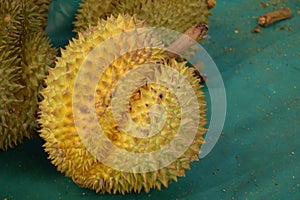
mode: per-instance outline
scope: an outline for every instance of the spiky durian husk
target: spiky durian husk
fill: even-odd
[[[192,26],[198,23],[203,23],[207,24],[210,13],[207,2],[207,0],[174,0],[173,3],[169,0],[132,0],[130,1],[120,1],[120,5],[117,5],[115,13],[136,13],[140,19],[146,20],[147,25],[151,26],[160,27],[164,27],[170,29],[175,30],[182,33]]]
[[[131,0],[127,1],[117,0],[106,1],[88,0],[84,0],[80,7],[76,16],[76,20],[74,23],[75,28],[74,31],[76,32],[84,30],[90,26],[95,26],[99,18],[105,18],[111,14],[117,16],[119,13],[124,14],[129,14],[131,15],[136,14],[138,19],[145,20],[148,26],[163,27],[181,32],[182,33],[197,23],[208,23],[208,18],[210,14],[208,2],[207,0],[172,0],[174,1],[166,0]]]
[[[36,121],[38,106],[37,104],[39,91],[44,78],[50,65],[54,64],[56,52],[51,46],[42,29],[45,17],[36,12],[39,8],[27,1],[6,1],[2,0],[0,3],[0,16],[1,14],[0,24],[1,28],[0,33],[0,47],[1,51],[0,74],[0,91],[1,95],[0,102],[0,111],[1,115],[0,122],[0,150],[5,150],[23,141],[24,138],[29,138],[33,135],[37,125]]]
[[[119,0],[100,1],[98,0],[89,0],[83,2],[85,3],[81,3],[78,12],[80,14],[76,14],[74,23],[75,27],[74,31],[78,32],[80,30],[86,29],[91,25],[97,25],[98,19],[105,19],[113,13],[111,12],[115,9],[115,5]],[[96,14],[97,12],[97,16],[93,15],[94,14]],[[88,14],[87,12],[91,13],[92,14]]]
[[[83,187],[90,188],[100,193],[118,193],[139,192],[143,190],[147,192],[152,188],[161,189],[162,185],[166,187],[172,181],[177,181],[177,177],[184,176],[185,170],[190,169],[190,162],[197,160],[200,146],[204,141],[202,136],[205,131],[205,108],[204,95],[200,89],[199,80],[194,77],[193,69],[185,67],[185,63],[179,63],[175,60],[168,57],[163,50],[153,48],[130,51],[134,45],[128,40],[128,53],[113,61],[103,73],[98,83],[95,96],[95,105],[98,121],[107,137],[117,146],[131,152],[142,153],[156,150],[169,143],[176,134],[180,121],[180,107],[177,100],[169,89],[153,83],[145,85],[135,91],[129,101],[131,119],[136,123],[142,126],[149,123],[148,110],[154,104],[160,104],[166,108],[166,125],[158,134],[150,139],[138,138],[127,135],[119,129],[112,116],[111,95],[116,84],[127,72],[141,64],[153,64],[162,63],[176,70],[185,77],[195,92],[199,105],[199,113],[195,111],[202,117],[196,135],[188,149],[176,160],[164,168],[149,172],[137,173],[124,172],[107,166],[91,154],[82,141],[74,122],[74,116],[72,105],[80,104],[80,99],[73,94],[76,77],[81,66],[89,53],[102,42],[110,37],[120,33],[126,34],[126,30],[130,30],[142,27],[142,23],[133,17],[120,15],[116,18],[110,17],[106,20],[101,20],[97,26],[79,34],[77,39],[73,39],[56,62],[56,67],[50,70],[46,80],[47,87],[41,91],[44,99],[40,104],[40,112],[41,136],[45,141],[45,151],[49,154],[49,158],[59,171],[72,178],[74,182]],[[103,59],[110,57],[110,52],[122,47],[122,44],[115,43],[104,50],[96,53]],[[93,60],[89,60],[89,71],[84,75],[91,77],[98,70],[96,61],[98,57]],[[92,126],[87,120],[86,112],[82,114],[86,137],[93,133]],[[77,86],[85,90],[91,87],[89,80],[82,80]],[[94,145],[101,148],[106,145],[99,138]],[[134,37],[136,42],[147,43],[145,38]],[[117,161],[119,156],[110,155]],[[191,113],[198,109],[192,107]],[[128,100],[119,98],[120,102]],[[96,140],[91,138],[91,143]]]
[[[27,3],[27,4],[31,4],[31,6],[35,8],[36,12],[37,14],[38,12],[38,17],[41,21],[41,25],[43,25],[40,27],[44,29],[46,26],[47,13],[49,10],[49,4],[50,4],[52,0],[28,0]]]

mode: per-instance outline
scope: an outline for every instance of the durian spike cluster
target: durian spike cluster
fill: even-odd
[[[35,12],[37,13],[36,17],[40,20],[41,27],[42,29],[46,28],[46,25],[47,13],[49,9],[49,4],[50,4],[52,0],[30,0],[25,2],[29,3],[33,3],[31,4],[34,5],[35,9],[34,13]]]
[[[72,40],[57,60],[55,68],[50,69],[46,81],[47,87],[40,92],[44,98],[40,105],[40,112],[41,136],[45,141],[44,147],[51,161],[57,168],[61,172],[72,178],[79,186],[92,189],[99,193],[123,194],[133,192],[150,191],[150,189],[160,189],[167,186],[172,182],[185,175],[185,170],[190,170],[190,162],[198,160],[199,149],[204,142],[203,135],[207,130],[203,127],[206,123],[204,94],[201,89],[198,78],[194,76],[194,69],[186,67],[186,62],[179,62],[167,56],[166,52],[160,48],[160,41],[154,42],[142,35],[133,35],[132,40],[121,41],[112,39],[120,33],[122,38],[126,38],[129,30],[135,32],[145,26],[141,21],[128,15],[120,15],[116,18],[112,16],[104,20],[100,20],[96,26],[79,33],[77,38]],[[139,66],[144,64],[163,65],[178,72],[176,77],[164,72],[163,68],[158,67],[149,72],[148,76],[158,76],[174,81],[180,74],[191,88],[187,88],[179,82],[174,84],[177,88],[181,88],[183,92],[176,96],[170,88],[156,83],[146,83],[135,89],[128,98],[117,98],[118,105],[122,105],[128,102],[127,112],[131,121],[140,126],[145,126],[156,118],[149,115],[150,108],[157,104],[165,108],[165,123],[157,133],[151,137],[142,138],[134,136],[121,129],[114,116],[112,100],[115,88],[120,81]],[[200,117],[198,126],[194,126],[196,133],[187,149],[180,154],[177,158],[164,167],[153,170],[139,172],[124,170],[104,164],[107,159],[122,166],[127,166],[131,162],[122,162],[123,155],[113,153],[113,148],[107,147],[107,138],[111,143],[111,145],[132,153],[142,156],[147,153],[157,151],[166,146],[176,139],[183,112],[191,116]],[[96,120],[103,130],[104,136],[96,135],[97,131],[86,108],[85,95],[95,108]],[[180,104],[180,98],[193,105],[187,110],[183,111]],[[188,90],[196,95],[195,101],[189,102],[190,98],[187,94]],[[110,45],[103,48],[98,48],[103,41],[110,41]],[[94,78],[98,78],[95,90],[91,87]],[[121,94],[125,93],[126,85],[117,89]],[[94,152],[102,154],[106,159],[95,156]],[[134,49],[138,44],[142,44],[145,48]],[[93,77],[100,71],[104,71],[100,77]],[[175,146],[170,151],[176,151],[181,145]],[[122,124],[128,124],[125,118],[121,118]],[[128,53],[121,54],[125,46]],[[156,163],[155,158],[147,164]],[[86,91],[95,91],[92,96]],[[103,67],[106,60],[110,64]],[[86,66],[86,71],[82,71],[82,66]],[[116,58],[109,62],[107,58]],[[88,57],[92,51],[94,56]],[[189,120],[182,123],[189,124]],[[183,133],[188,136],[189,131]],[[162,116],[157,116],[159,121]],[[138,164],[132,168],[138,168]]]
[[[41,88],[49,67],[54,64],[56,55],[56,50],[52,49],[49,41],[45,36],[44,29],[45,25],[47,5],[50,1],[46,0],[1,0],[0,3],[0,60],[0,128],[0,150],[5,150],[22,142],[25,138],[29,138],[33,136],[37,127],[37,116],[39,96],[39,91]]]
[[[86,29],[90,26],[95,26],[97,23],[99,18],[104,19],[112,14],[116,17],[119,13],[132,15],[136,14],[138,19],[142,20],[146,20],[146,26],[162,27],[174,30],[183,33],[189,28],[198,23],[208,23],[208,18],[211,14],[210,9],[214,7],[217,1],[213,0],[144,0],[127,0],[129,1],[115,0],[102,1],[96,0],[83,0],[78,11],[74,24],[75,28],[74,31],[78,32]]]

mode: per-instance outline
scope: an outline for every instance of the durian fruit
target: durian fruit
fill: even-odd
[[[42,26],[41,27],[42,29],[46,28],[46,25],[47,13],[49,9],[49,4],[50,4],[52,0],[28,0],[27,3],[27,5],[31,5],[36,10],[37,16],[41,21]]]
[[[160,48],[160,41],[152,42],[150,38],[138,34],[128,40],[120,41],[112,39],[118,35],[127,36],[129,30],[137,32],[138,28],[144,27],[143,23],[134,17],[127,15],[120,15],[116,18],[112,16],[104,20],[100,20],[97,26],[91,27],[87,30],[79,33],[78,38],[72,40],[57,60],[55,68],[50,69],[46,81],[47,87],[40,92],[44,98],[40,105],[40,113],[39,122],[41,126],[40,135],[45,141],[44,147],[53,165],[57,166],[57,170],[72,178],[79,186],[92,189],[99,193],[120,193],[139,192],[144,191],[148,192],[152,189],[159,189],[163,186],[168,187],[169,183],[185,175],[185,170],[190,169],[190,162],[198,160],[199,148],[204,142],[203,135],[207,129],[203,128],[206,123],[204,94],[199,83],[199,79],[194,76],[194,69],[186,67],[186,62],[179,62],[174,59],[169,58],[164,50]],[[187,149],[182,152],[177,158],[162,168],[147,171],[139,170],[139,163],[131,170],[128,162],[123,162],[121,158],[127,158],[113,151],[112,146],[143,156],[149,152],[158,151],[176,139],[183,112],[196,118],[200,116],[198,126],[193,126],[196,133]],[[179,82],[173,85],[185,91],[176,96],[171,89],[158,83],[147,82],[134,90],[127,98],[115,98],[118,105],[125,105],[128,101],[128,107],[124,107],[129,114],[129,119],[113,113],[113,95],[118,83],[131,72],[144,64],[164,65],[174,70],[187,81],[191,88],[187,88]],[[154,121],[154,125],[159,125],[161,115],[156,122],[154,116],[149,114],[149,109],[158,104],[165,109],[165,122],[156,134],[149,137],[141,138],[130,134],[119,126],[115,119],[119,120],[120,124],[126,126],[129,120],[142,127]],[[103,131],[104,135],[98,135],[98,130],[92,122],[83,97],[87,97],[96,113],[96,121]],[[148,77],[159,75],[164,78],[175,81],[176,77],[165,72],[161,66],[145,72]],[[192,104],[188,111],[183,111],[179,101],[181,97]],[[130,84],[126,84],[118,90],[122,96]],[[189,89],[196,95],[195,101],[191,100],[187,93]],[[121,168],[112,167],[106,163],[107,159],[116,164]],[[97,47],[105,41],[111,42],[102,49]],[[142,48],[134,49],[138,44],[147,44]],[[94,79],[96,78],[95,91],[91,86]],[[98,72],[104,70],[101,77],[95,77]],[[149,161],[149,166],[156,162],[155,158]],[[180,146],[175,146],[170,151],[176,151]],[[122,53],[123,48],[127,46],[127,53]],[[106,158],[98,157],[95,153],[102,155]],[[82,66],[86,66],[86,71],[82,71]],[[88,91],[93,91],[94,99]],[[113,58],[111,64],[107,58]],[[126,171],[121,167],[129,167]],[[182,135],[189,135],[188,131]],[[89,58],[91,51],[93,56]],[[108,145],[107,140],[112,144]],[[131,83],[135,85],[135,80]]]
[[[112,12],[115,8],[116,2],[117,4],[119,0],[109,0],[105,1],[93,0],[86,0],[88,1],[83,1],[80,5],[77,12],[79,13],[75,15],[76,20],[74,22],[75,27],[74,32],[79,32],[80,30],[87,29],[90,25],[94,26],[97,25],[98,19],[105,19],[112,14]]]
[[[18,1],[0,0],[0,47],[1,51],[0,56],[0,95],[0,150],[5,150],[22,142],[25,138],[29,138],[33,136],[37,128],[37,116],[39,96],[39,91],[41,88],[49,67],[55,63],[56,51],[51,48],[50,41],[46,38],[42,27],[45,20],[45,13],[38,13],[39,7],[35,6],[31,1]]]
[[[111,14],[117,16],[119,13],[124,14],[129,14],[131,15],[136,14],[139,20],[146,20],[147,26],[162,27],[178,31],[182,33],[192,26],[198,23],[208,23],[208,18],[211,14],[209,10],[211,8],[215,5],[215,0],[166,0],[130,0],[126,1],[118,0],[105,1],[91,0],[83,0],[78,11],[74,25],[75,27],[74,31],[78,32],[86,29],[90,26],[96,25],[99,18],[105,18]]]

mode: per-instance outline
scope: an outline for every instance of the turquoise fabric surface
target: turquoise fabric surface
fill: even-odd
[[[87,189],[83,189],[74,184],[71,179],[58,172],[51,164],[42,148],[43,141],[38,137],[6,152],[0,152],[0,199],[86,199],[90,200],[95,199],[205,199],[292,199],[296,200],[300,199],[300,94],[300,0],[269,1],[269,6],[265,8],[260,5],[261,0],[248,1],[244,0],[218,0],[216,8],[212,9],[213,15],[210,19],[209,34],[203,45],[214,60],[222,75],[225,86],[227,98],[227,113],[223,133],[212,152],[199,162],[192,163],[191,170],[186,172],[186,177],[179,179],[178,183],[173,183],[159,191],[153,190],[149,193],[121,195],[101,195]],[[80,0],[59,0],[51,3],[48,22],[47,33],[55,47],[64,47],[73,36],[71,25]],[[261,33],[251,33],[252,29],[257,25],[257,16],[282,6],[290,7],[293,13],[292,18],[261,29]],[[277,5],[271,3],[277,1]]]

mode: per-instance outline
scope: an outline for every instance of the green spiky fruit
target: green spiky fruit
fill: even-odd
[[[81,30],[84,30],[90,26],[96,25],[99,18],[105,18],[111,14],[117,16],[119,13],[124,14],[129,14],[131,15],[136,14],[138,19],[145,20],[148,26],[163,27],[181,32],[182,33],[192,26],[198,23],[208,23],[208,18],[211,13],[209,10],[211,6],[208,0],[172,0],[174,1],[166,0],[132,0],[126,1],[116,0],[106,1],[88,0],[84,0],[80,7],[76,16],[76,20],[74,23],[75,28],[74,31],[77,32]]]
[[[0,150],[5,150],[22,142],[24,138],[30,138],[34,133],[37,127],[36,116],[37,118],[39,91],[41,88],[49,67],[54,64],[56,54],[55,50],[51,48],[50,42],[45,36],[43,29],[43,23],[45,23],[45,13],[38,13],[39,8],[30,1],[0,1],[0,47],[1,51],[0,56],[0,92],[1,96],[0,101]]]
[[[106,20],[101,20],[98,25],[80,33],[77,38],[72,40],[57,60],[55,68],[50,69],[46,81],[47,87],[41,91],[44,99],[40,104],[40,112],[41,136],[45,141],[44,147],[51,161],[57,168],[61,172],[72,178],[74,182],[83,187],[90,188],[100,193],[118,193],[139,192],[143,190],[147,192],[152,188],[159,189],[163,186],[167,187],[169,183],[185,175],[185,170],[190,169],[190,162],[198,160],[199,148],[204,141],[203,136],[206,130],[202,127],[206,124],[204,95],[198,80],[194,75],[194,69],[186,67],[186,62],[178,62],[174,59],[169,58],[163,50],[158,48],[160,42],[154,47],[148,38],[137,34],[123,41],[111,39],[118,34],[129,35],[128,31],[143,27],[143,23],[133,17],[120,15],[116,18],[111,16]],[[128,166],[129,162],[123,162],[121,158],[126,158],[126,156],[115,154],[109,146],[107,140],[114,146],[129,152],[135,153],[142,156],[149,152],[155,152],[165,147],[177,138],[177,133],[181,124],[181,117],[184,113],[196,118],[200,116],[199,125],[190,127],[182,135],[188,135],[190,128],[195,128],[195,136],[191,138],[191,143],[177,158],[163,167],[147,171],[139,171],[140,164],[134,165],[132,170],[117,169],[104,162],[110,159],[115,164],[122,167]],[[185,92],[175,95],[171,89],[161,84],[151,82],[143,84],[132,91],[127,98],[116,98],[117,105],[124,105],[128,102],[125,112],[129,113],[129,118],[124,118],[113,114],[113,96],[117,94],[115,88],[131,72],[143,64],[160,65],[148,71],[145,77],[154,77],[161,76],[156,80],[173,80],[173,86]],[[156,134],[151,137],[138,137],[119,127],[126,126],[130,120],[140,127],[146,126],[154,121],[154,127],[160,124],[162,115],[151,115],[151,109],[156,105],[161,105],[165,110],[165,122]],[[90,121],[91,117],[86,107],[85,97],[88,97],[87,101],[95,108],[96,121],[105,135],[97,135],[98,128]],[[161,64],[178,72],[176,77],[167,73],[161,68]],[[134,79],[132,83],[119,88],[120,94],[125,95],[127,86],[139,82]],[[191,106],[186,110],[182,109],[179,100],[190,102]],[[176,79],[177,75],[184,77],[190,87],[188,88]],[[193,102],[187,94],[190,89],[196,96]],[[111,43],[102,49],[96,48],[105,41]],[[107,66],[103,66],[114,55],[122,54],[111,61]],[[155,158],[149,160],[149,167],[155,164],[157,160]],[[180,149],[180,145],[173,145],[170,152]],[[136,44],[143,44],[145,48],[135,50]],[[95,78],[96,74],[103,70],[102,76]],[[97,157],[94,153],[98,153],[106,158]],[[125,46],[128,53],[121,53]],[[96,79],[95,90],[91,86]],[[189,120],[184,120],[183,124],[189,124]],[[83,66],[87,67],[81,76]],[[92,51],[94,56],[88,57]],[[117,122],[115,117],[121,121]]]
[[[112,12],[115,8],[115,3],[119,2],[117,0],[101,1],[101,2],[97,0],[87,0],[80,4],[79,8],[78,9],[78,14],[76,14],[76,21],[74,21],[75,28],[74,31],[77,32],[81,30],[86,29],[90,26],[94,26],[97,25],[98,19],[105,19],[112,14]],[[98,14],[96,15],[92,15],[96,13]]]
[[[36,12],[37,14],[38,12],[38,17],[40,21],[41,19],[41,21],[42,26],[40,27],[44,29],[46,26],[47,13],[49,9],[49,4],[50,4],[52,0],[31,0],[27,1],[28,6],[29,5],[31,4],[31,6],[35,8]]]

